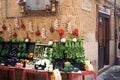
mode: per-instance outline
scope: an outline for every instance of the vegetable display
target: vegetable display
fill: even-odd
[[[53,48],[53,58],[56,59],[73,59],[77,61],[75,62],[84,62],[85,56],[84,57],[84,52],[83,41],[82,43],[83,39],[82,37],[77,37],[79,38],[75,38],[71,39],[73,38],[69,38],[65,39],[67,38],[63,38],[62,37],[61,42],[54,42],[52,46]]]

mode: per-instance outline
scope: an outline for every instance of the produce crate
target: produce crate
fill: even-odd
[[[64,62],[66,62],[62,59],[56,59],[53,63],[53,68],[56,69],[58,68],[59,70],[63,70],[64,66]]]
[[[35,42],[26,42],[26,51],[24,52],[28,53],[32,53],[30,52],[34,53],[35,46]]]
[[[73,62],[71,63],[74,67],[79,68],[79,70],[85,71],[83,70],[85,70],[84,65],[84,63]]]

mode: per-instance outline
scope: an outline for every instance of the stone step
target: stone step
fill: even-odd
[[[120,80],[120,78],[104,78],[104,80]]]
[[[97,78],[97,80],[120,80],[120,66],[118,65],[116,65],[112,67],[107,70],[99,75]]]
[[[120,72],[115,72],[113,73],[112,74],[116,77],[120,77]]]

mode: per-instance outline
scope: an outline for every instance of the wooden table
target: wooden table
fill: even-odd
[[[2,70],[7,71],[11,71],[13,74],[13,80],[16,80],[16,72],[15,68],[11,67],[4,66],[0,65],[0,75],[2,75]],[[7,77],[9,80],[9,76],[8,78],[9,74],[8,73]],[[1,77],[0,80],[2,80]]]
[[[94,80],[96,80],[96,75],[95,71],[83,71],[79,72],[72,72],[64,73],[66,72],[61,72],[61,73],[64,78],[67,73],[67,79],[72,80],[74,80],[75,76],[76,77],[82,76],[82,80],[85,80],[85,76],[88,75],[93,75],[94,76]],[[29,73],[33,75],[37,74],[38,75],[45,75],[46,80],[49,80],[49,75],[48,74],[52,72],[41,71],[37,70],[29,69],[22,68],[23,71],[22,76],[22,80],[26,80],[24,79],[28,76],[26,75],[29,74]],[[1,66],[0,64],[0,75],[2,75],[2,71],[1,73],[2,70],[9,71],[11,71],[13,74],[13,80],[16,80],[16,69],[18,68],[13,67]],[[34,80],[36,80],[35,75],[33,79]],[[0,80],[2,80],[1,77]],[[7,76],[9,76],[8,74]],[[41,80],[42,80],[42,79],[41,78]]]
[[[28,73],[41,75],[45,75],[46,79],[47,80],[48,80],[48,72],[36,70],[28,69],[24,69],[23,71],[22,80],[25,80],[25,78]],[[34,76],[33,80],[36,80]]]
[[[76,72],[74,73],[69,73],[70,77],[69,75],[70,79],[70,80],[74,80],[75,77],[82,76],[82,80],[85,80],[85,76],[88,75],[93,75],[94,76],[94,80],[96,80],[96,75],[95,71],[81,71],[81,73]]]

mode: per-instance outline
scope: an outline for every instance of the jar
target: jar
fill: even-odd
[[[55,4],[53,3],[51,7],[51,11],[54,12],[55,12],[56,8],[55,10]]]

